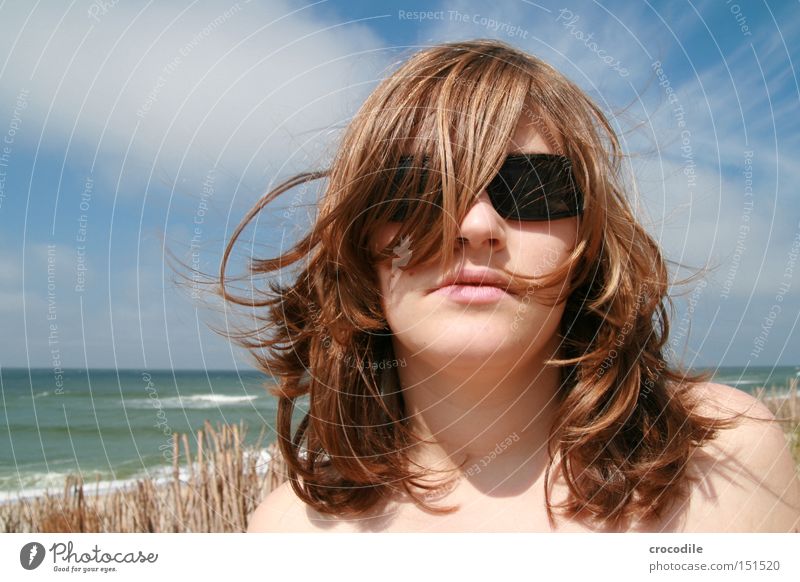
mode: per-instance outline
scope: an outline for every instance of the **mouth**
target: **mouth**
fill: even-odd
[[[494,303],[511,296],[505,289],[496,286],[490,285],[452,284],[438,288],[433,294],[441,296],[458,303],[475,304],[483,304]]]
[[[503,285],[493,284],[479,284],[464,282],[453,282],[433,289],[433,291],[437,291],[442,289],[455,287],[474,288],[480,289],[493,288],[499,289],[509,294],[514,294],[511,289]]]
[[[463,269],[454,275],[447,278],[429,292],[447,296],[452,299],[470,300],[470,302],[496,300],[506,296],[516,296],[517,294],[506,276],[488,269]]]

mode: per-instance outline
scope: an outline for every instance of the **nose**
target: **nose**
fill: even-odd
[[[476,200],[465,216],[460,226],[460,235],[457,240],[462,244],[477,249],[487,246],[492,250],[498,250],[506,244],[505,221],[497,214],[485,189]]]

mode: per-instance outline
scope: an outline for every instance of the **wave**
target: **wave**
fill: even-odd
[[[64,491],[67,478],[70,474],[74,475],[78,471],[49,471],[20,471],[13,474],[0,477],[0,504],[12,502],[19,499],[28,499],[48,495],[61,495]],[[136,479],[115,479],[106,472],[88,472],[83,474],[84,482],[84,491],[88,493],[101,493],[135,484]]]
[[[749,380],[731,379],[727,380],[723,378],[718,381],[723,383],[736,386],[740,385],[744,385],[763,384],[763,381],[759,380]]]
[[[168,409],[200,409],[215,408],[223,406],[236,406],[245,404],[256,400],[260,396],[254,395],[197,394],[197,395],[178,397],[170,397],[162,399],[146,398],[134,399],[126,402],[126,406],[130,408],[143,409],[163,408]]]
[[[67,476],[79,474],[78,470],[68,471],[39,471],[32,470],[15,472],[0,476],[0,504],[47,495],[63,495]],[[98,494],[106,494],[113,491],[135,487],[137,482],[144,479],[149,479],[157,486],[171,483],[174,477],[172,466],[156,465],[137,472],[129,477],[116,479],[107,471],[89,471],[82,473],[84,484],[84,493],[89,495]],[[272,456],[265,448],[257,451],[243,451],[246,459],[252,456],[256,457],[256,472],[262,476],[266,474]],[[190,477],[191,471],[188,466],[183,465],[179,467],[179,479],[186,482]],[[198,472],[200,466],[195,461],[193,469]]]

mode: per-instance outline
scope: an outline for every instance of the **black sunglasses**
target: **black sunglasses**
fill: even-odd
[[[487,192],[494,208],[499,215],[505,219],[525,221],[545,221],[574,216],[581,214],[583,209],[583,194],[575,182],[570,159],[563,155],[536,153],[538,154],[512,154],[508,156],[495,176],[487,186]],[[397,196],[403,176],[413,164],[413,157],[403,155],[395,172],[392,187],[392,201]],[[404,197],[399,200],[399,205],[389,220],[399,222],[405,219],[409,208],[409,197]],[[422,182],[424,185],[427,169],[422,169]],[[438,199],[441,208],[441,192]]]

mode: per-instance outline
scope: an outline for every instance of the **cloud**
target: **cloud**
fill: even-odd
[[[287,154],[299,156],[295,166],[325,157],[325,150],[317,144],[331,139],[325,131],[351,116],[359,94],[365,95],[369,88],[360,84],[381,61],[379,40],[364,23],[343,21],[325,22],[310,5],[278,0],[262,3],[243,1],[228,3],[151,3],[145,6],[122,1],[98,13],[95,2],[76,2],[71,8],[47,1],[35,9],[31,5],[16,3],[4,6],[0,27],[0,37],[17,40],[9,49],[0,87],[0,103],[12,103],[21,87],[31,91],[25,123],[31,142],[47,136],[41,146],[81,157],[80,162],[89,168],[96,156],[112,165],[108,180],[115,183],[123,154],[142,177],[161,166],[174,176],[180,166],[188,174],[203,173],[218,159],[234,174],[261,177],[268,166],[273,173],[287,160]],[[95,164],[94,172],[104,173],[103,165]],[[129,193],[141,193],[139,189],[125,189]]]
[[[330,156],[340,130],[369,91],[378,70],[385,66],[382,41],[365,22],[325,17],[311,4],[278,0],[262,3],[245,1],[220,3],[107,3],[77,2],[68,6],[55,2],[4,4],[0,21],[0,44],[7,59],[0,63],[0,108],[11,111],[21,89],[29,95],[13,155],[17,174],[36,153],[38,166],[31,171],[47,177],[35,186],[29,214],[6,205],[3,219],[50,220],[56,192],[62,191],[56,215],[57,324],[64,365],[82,366],[86,350],[89,366],[198,366],[201,348],[210,367],[232,367],[234,357],[227,343],[206,328],[202,310],[198,327],[194,306],[181,295],[162,276],[163,257],[159,238],[165,229],[188,243],[200,200],[202,182],[211,167],[218,163],[218,180],[204,224],[203,243],[224,238],[223,224],[227,216],[235,224],[270,180],[281,174],[322,165]],[[0,263],[0,295],[11,318],[3,320],[26,339],[4,349],[4,360],[50,366],[47,332],[46,241],[43,228],[28,229],[24,294],[27,323],[22,318],[21,256],[6,255]],[[77,215],[85,177],[94,179],[87,246],[87,285],[84,293],[74,292]],[[141,241],[137,224],[144,221]]]

